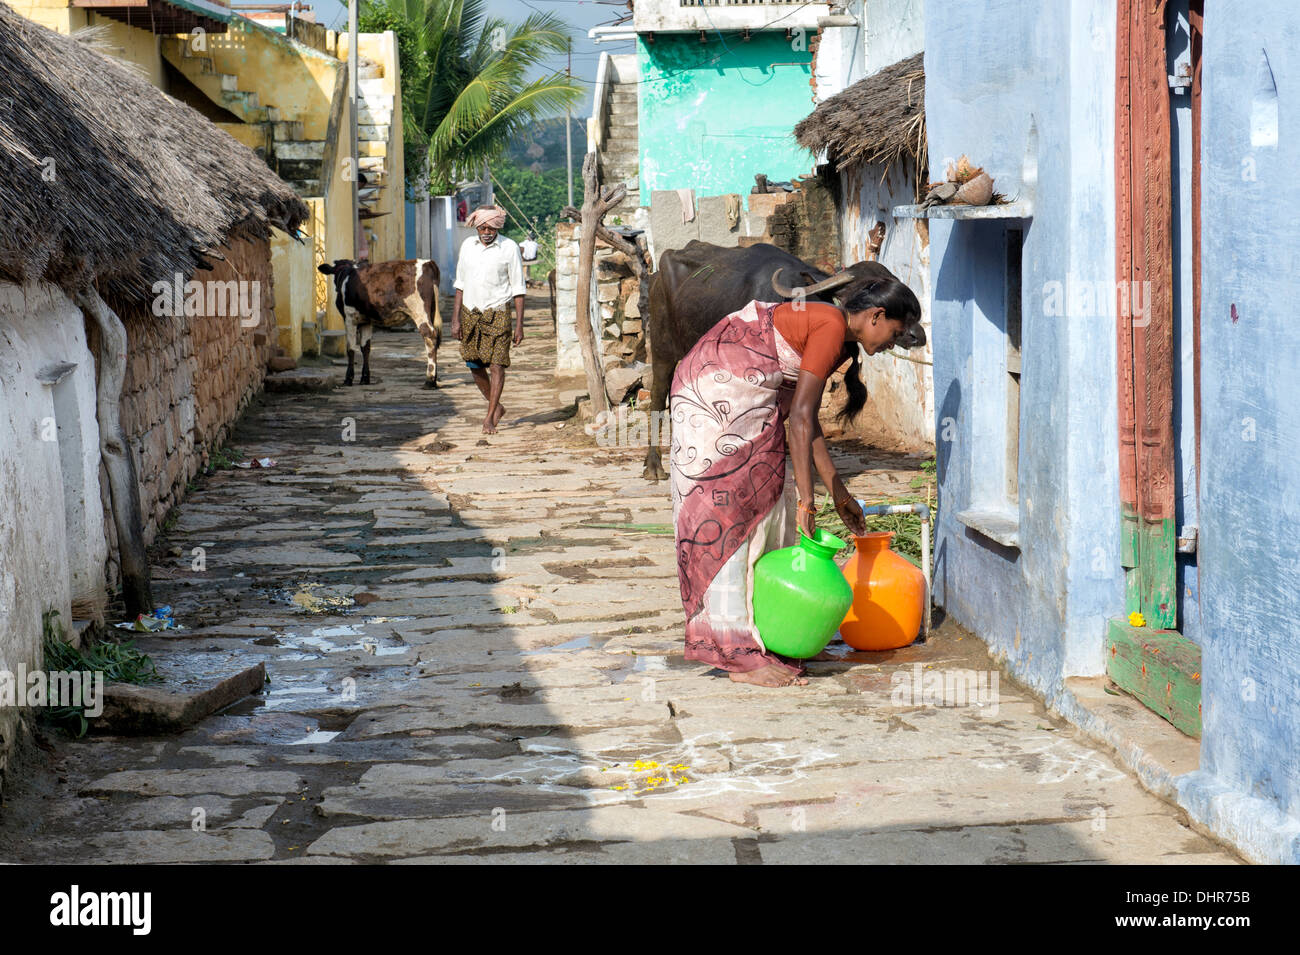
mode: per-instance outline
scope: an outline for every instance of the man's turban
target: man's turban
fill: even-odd
[[[488,226],[497,230],[503,229],[506,219],[506,210],[498,206],[483,206],[471,213],[467,220],[467,225],[476,229],[482,226]]]

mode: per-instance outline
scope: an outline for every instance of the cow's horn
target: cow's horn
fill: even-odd
[[[785,298],[793,298],[800,295],[807,296],[818,294],[848,284],[854,280],[854,274],[850,271],[844,270],[809,286],[793,287],[784,286],[778,279],[783,269],[779,268],[772,274],[772,287],[779,295]]]

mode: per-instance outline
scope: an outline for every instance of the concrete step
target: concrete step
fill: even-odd
[[[358,126],[375,126],[386,127],[391,124],[393,111],[391,102],[386,106],[375,104],[360,104],[358,110]]]
[[[277,159],[284,160],[314,161],[319,162],[324,159],[325,141],[299,140],[278,142],[275,145],[275,154]]]
[[[372,96],[381,96],[386,95],[391,98],[391,92],[386,92],[387,85],[384,78],[381,76],[376,78],[363,78],[359,77],[358,84],[358,90],[360,98],[364,101]]]
[[[159,49],[165,59],[188,79],[213,102],[224,107],[246,122],[259,123],[268,121],[268,111],[259,105],[256,95],[238,90],[238,76],[217,71],[212,57],[193,50],[185,38],[165,37],[160,42]]]
[[[358,124],[358,139],[366,141],[388,140],[389,128],[388,124],[378,125],[366,125]]]
[[[222,90],[213,99],[247,122],[254,123],[261,123],[270,121],[269,111],[259,105],[257,94],[252,92]]]
[[[304,125],[302,121],[271,121],[271,127],[276,141],[280,142],[292,140],[302,140],[304,133]]]
[[[276,174],[286,182],[300,182],[323,179],[322,163],[296,162],[277,162],[275,166]]]
[[[387,154],[387,142],[378,140],[376,141],[358,141],[358,153],[360,157],[385,157]]]

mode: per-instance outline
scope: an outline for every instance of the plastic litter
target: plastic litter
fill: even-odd
[[[140,632],[156,632],[164,630],[180,630],[184,628],[175,621],[171,605],[155,608],[151,614],[142,614],[137,616],[136,620],[117,623],[115,628]]]

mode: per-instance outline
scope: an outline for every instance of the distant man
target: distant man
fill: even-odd
[[[467,238],[461,247],[457,263],[451,335],[461,342],[461,354],[488,406],[482,429],[484,434],[493,434],[506,411],[500,402],[511,344],[522,343],[525,294],[525,282],[519,246],[512,239],[498,235],[506,220],[505,209],[495,206],[481,206],[468,216],[467,224],[477,230],[477,238]],[[511,303],[513,299],[514,329],[511,334]]]
[[[530,231],[525,239],[520,245],[526,281],[532,279],[531,266],[536,263],[538,251],[538,246],[534,232]]]

